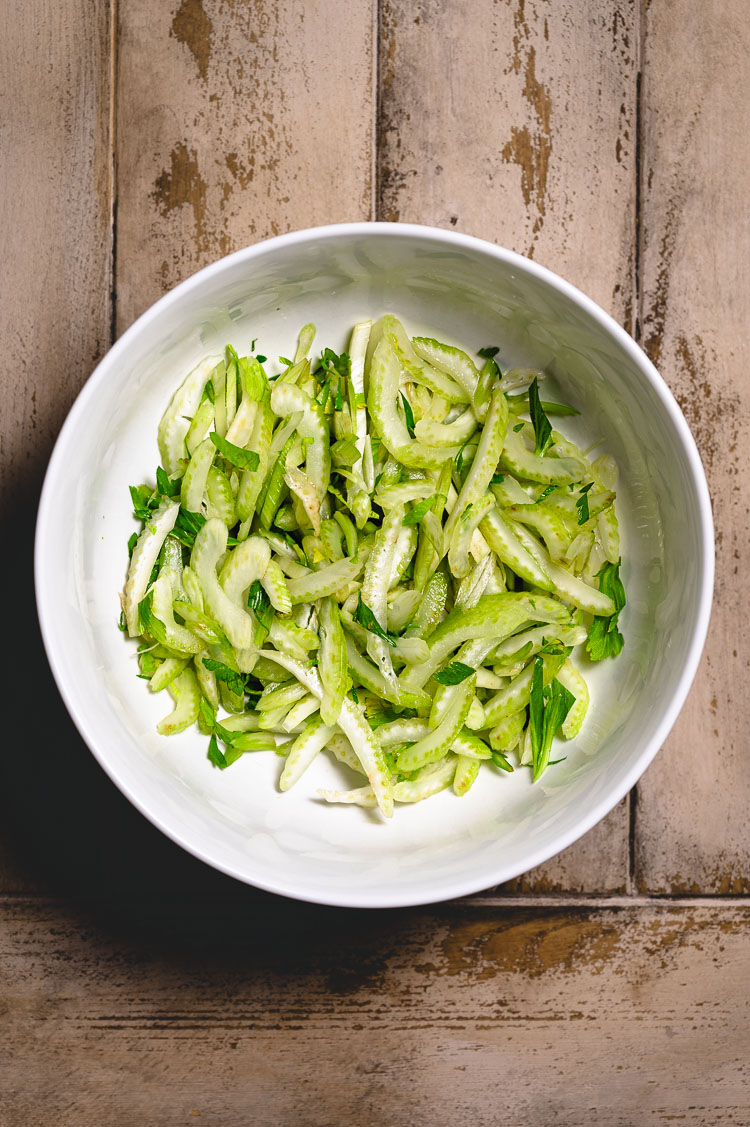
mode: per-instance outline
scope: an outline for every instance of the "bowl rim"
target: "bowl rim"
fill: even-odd
[[[714,528],[710,496],[704,470],[693,435],[671,390],[643,350],[613,317],[579,289],[548,268],[520,254],[479,237],[423,224],[359,221],[308,227],[268,238],[224,256],[192,274],[147,308],[105,353],[80,390],[60,430],[48,464],[38,506],[34,548],[34,577],[37,612],[46,655],[60,695],[81,737],[103,770],[135,808],[177,845],[215,869],[259,889],[301,901],[336,907],[367,908],[395,908],[437,903],[477,893],[526,873],[570,846],[609,813],[635,785],[665,741],[684,704],[698,668],[709,626],[714,584]],[[696,498],[702,546],[698,606],[690,644],[682,658],[682,668],[677,686],[653,733],[617,786],[609,788],[570,829],[555,837],[554,845],[536,848],[521,864],[503,865],[501,860],[482,870],[477,879],[451,878],[439,892],[417,893],[413,882],[404,890],[394,883],[386,893],[381,888],[346,894],[311,892],[282,879],[273,882],[254,879],[237,867],[213,858],[208,845],[197,845],[123,780],[104,752],[97,747],[86,718],[74,706],[69,688],[61,644],[54,626],[54,602],[47,584],[48,562],[55,557],[47,551],[47,528],[57,482],[64,468],[66,447],[73,437],[78,419],[135,337],[185,295],[239,262],[248,262],[279,249],[315,240],[382,236],[407,239],[416,237],[484,254],[544,282],[584,310],[623,349],[645,377],[667,413],[685,453]]]

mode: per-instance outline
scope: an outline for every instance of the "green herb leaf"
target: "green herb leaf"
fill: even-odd
[[[441,495],[436,493],[414,505],[405,515],[402,522],[403,526],[410,526],[419,524],[430,510],[437,499],[441,496],[444,504],[446,499]]]
[[[406,425],[410,438],[415,439],[415,434],[414,424],[415,422],[413,412],[410,404],[403,392],[400,392],[400,396],[402,401]]]
[[[336,392],[334,404],[334,411],[341,411],[343,408],[342,380],[339,379]]]
[[[237,695],[244,695],[245,687],[245,680],[244,676],[223,663],[211,658],[203,658],[202,662],[205,668],[214,673],[217,680],[225,683],[230,691]]]
[[[624,638],[617,626],[619,615],[626,604],[625,590],[619,575],[620,561],[616,564],[605,563],[597,575],[599,582],[599,590],[610,597],[615,605],[615,612],[610,616],[595,616],[586,643],[586,652],[592,661],[598,661],[608,657],[615,657],[623,650]]]
[[[138,616],[139,632],[142,634],[147,634],[156,641],[162,644],[167,644],[166,629],[164,625],[153,613],[151,606],[152,597],[149,593],[139,604],[138,611]]]
[[[289,367],[293,367],[293,361],[283,356],[279,356],[279,362]]]
[[[138,534],[134,532],[129,538],[128,543],[128,551],[129,557],[131,557],[137,542],[138,538]]]
[[[241,469],[257,470],[259,465],[259,456],[257,452],[243,449],[221,437],[213,430],[209,436],[219,453],[232,465]]]
[[[441,671],[433,675],[434,680],[443,685],[450,686],[459,684],[476,672],[473,668],[459,661],[455,661],[450,663]]]
[[[491,754],[491,760],[497,767],[504,771],[512,773],[514,769],[506,757],[500,752],[493,750]]]
[[[209,743],[207,756],[214,766],[220,769],[226,769],[229,765],[225,756],[219,747],[216,736],[212,733]]]
[[[196,536],[205,523],[206,519],[202,513],[194,513],[180,507],[174,527],[171,534],[183,544],[191,549],[194,545]]]
[[[521,422],[513,426],[513,432],[516,433],[520,432],[524,427],[524,422]]]
[[[365,629],[374,634],[386,642],[389,646],[395,646],[395,641],[381,626],[373,613],[362,600],[360,592],[358,599],[358,604],[353,616],[354,621],[358,623]]]
[[[160,495],[169,497],[174,496],[180,493],[181,485],[181,477],[172,481],[161,466],[158,466],[156,472],[157,489]]]
[[[201,399],[201,403],[207,399],[212,403],[215,403],[215,391],[213,383],[211,379],[209,379],[204,387]]]
[[[529,726],[532,748],[532,758],[533,780],[537,780],[549,764],[549,759],[553,738],[567,716],[575,700],[574,696],[555,678],[546,690],[543,686],[544,666],[542,656],[537,656],[535,660],[529,707]]]
[[[199,708],[200,716],[208,732],[212,732],[216,719],[215,712],[209,701],[205,697],[201,697]]]
[[[576,507],[578,511],[578,520],[577,522],[579,526],[584,524],[589,520],[590,514],[588,499],[587,495],[594,482],[588,484],[580,489],[580,495],[576,502]]]
[[[544,501],[544,499],[557,489],[556,485],[548,485],[540,494],[538,498],[536,498],[534,504],[538,504]]]
[[[349,435],[334,442],[330,449],[332,461],[336,465],[340,465],[350,467],[354,465],[359,461],[360,457],[356,439],[354,435]]]
[[[540,402],[537,377],[535,377],[529,388],[529,411],[535,435],[535,454],[543,456],[552,442],[552,428]]]
[[[118,629],[126,633],[128,632],[128,628],[125,620],[125,616],[123,611],[121,610],[119,619],[118,624]]]
[[[477,354],[484,359],[494,359],[500,351],[499,347],[493,346],[486,346],[477,350]]]
[[[358,704],[359,700],[358,696],[354,687],[351,687],[350,691],[353,701]]]
[[[133,512],[137,519],[144,521],[149,521],[152,512],[158,505],[158,497],[155,497],[153,491],[146,485],[141,485],[137,486],[129,486],[129,490],[133,507]]]
[[[463,465],[463,454],[467,447],[477,445],[477,443],[470,440],[463,444],[456,457],[455,463],[458,474],[462,473]]]
[[[258,624],[256,628],[254,639],[256,645],[262,645],[269,632],[274,612],[269,598],[260,581],[256,579],[250,587],[248,594],[247,605],[253,611]]]
[[[499,484],[503,483],[505,479],[504,475],[500,473],[497,473],[492,476],[491,480],[491,484]]]

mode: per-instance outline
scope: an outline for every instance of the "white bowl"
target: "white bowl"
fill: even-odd
[[[412,905],[464,895],[515,877],[565,848],[602,818],[632,787],[658,750],[678,715],[696,671],[708,624],[713,580],[712,518],[706,482],[694,441],[672,395],[643,352],[609,316],[565,281],[527,259],[478,239],[427,227],[387,223],[329,226],[277,237],[224,258],[183,283],[149,309],[118,341],[91,376],[67,418],[50,461],[39,510],[35,564],[38,610],[48,657],[62,697],[88,746],[123,793],[162,831],[208,864],[260,888],[315,902],[362,907]],[[389,825],[362,808],[326,806],[314,796],[342,770],[321,756],[292,791],[281,795],[276,784],[282,760],[267,754],[246,755],[226,773],[212,767],[206,757],[206,739],[196,731],[169,738],[157,736],[154,723],[171,708],[165,694],[152,695],[135,675],[134,646],[116,629],[128,538],[134,527],[126,486],[152,476],[158,462],[157,423],[176,385],[198,360],[232,342],[242,353],[257,336],[259,349],[272,359],[293,349],[299,327],[310,319],[318,325],[317,343],[341,350],[355,321],[387,311],[399,313],[408,327],[472,348],[499,343],[501,363],[524,363],[546,369],[560,394],[583,412],[566,431],[585,442],[600,439],[621,465],[618,498],[628,605],[621,621],[627,644],[620,658],[603,662],[591,670],[592,708],[579,738],[566,748],[568,758],[532,786],[527,770],[508,776],[487,769],[471,792],[459,800],[450,790],[414,807],[399,807]]]

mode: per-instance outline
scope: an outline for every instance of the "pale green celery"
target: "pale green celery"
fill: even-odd
[[[379,741],[384,749],[415,742],[430,734],[432,729],[428,723],[420,719],[398,719],[379,726],[377,730]]]
[[[294,359],[294,364],[298,364],[308,356],[316,335],[316,327],[314,323],[306,323],[300,331]]]
[[[343,531],[341,525],[331,518],[329,518],[321,522],[321,527],[319,531],[321,541],[323,545],[326,556],[331,562],[335,562],[340,559],[344,558],[343,541]]]
[[[412,342],[415,351],[420,358],[447,375],[464,390],[470,401],[475,391],[479,377],[479,371],[466,353],[455,347],[446,345],[431,338],[421,337],[413,337]]]
[[[320,715],[308,721],[303,731],[294,741],[285,761],[284,767],[279,780],[280,791],[285,791],[291,788],[299,779],[314,759],[324,747],[334,732],[334,728],[326,725]]]
[[[299,501],[309,522],[316,534],[320,533],[321,523],[320,498],[316,486],[305,473],[298,469],[288,467],[284,475],[284,481],[289,490]]]
[[[216,571],[217,564],[226,551],[228,534],[226,526],[219,518],[210,518],[197,533],[191,556],[190,566],[198,577],[207,613],[216,620],[225,632],[231,644],[237,649],[252,648],[255,629],[255,623],[249,613],[236,605],[221,587]]]
[[[471,504],[470,508],[465,509],[461,518],[455,523],[448,550],[448,562],[450,570],[455,577],[461,579],[468,575],[471,569],[469,554],[474,534],[481,522],[495,506],[494,499],[489,493]]]
[[[429,638],[436,628],[444,611],[449,588],[449,583],[446,573],[437,570],[430,578],[424,589],[424,593],[412,623],[406,631],[407,636],[420,637],[425,639]]]
[[[379,669],[358,650],[351,637],[347,637],[346,642],[348,667],[355,681],[381,699],[394,704],[419,710],[430,709],[431,697],[423,690],[419,689],[415,692],[405,691],[400,687],[395,690],[389,686]],[[350,625],[346,623],[347,633]]]
[[[240,480],[236,502],[237,515],[243,523],[244,534],[238,538],[243,539],[248,535],[249,523],[253,516],[258,498],[268,470],[269,452],[273,427],[273,414],[267,404],[261,404],[257,410],[250,439],[247,444],[247,448],[257,452],[259,456],[259,465],[257,470],[243,470]]]
[[[460,797],[464,795],[470,790],[478,775],[481,764],[480,760],[458,755],[453,783],[454,793]]]
[[[508,567],[517,575],[528,583],[549,591],[553,590],[553,584],[549,574],[536,557],[529,552],[520,541],[517,530],[518,526],[514,526],[506,521],[499,509],[496,507],[487,514],[480,525],[481,532],[489,546],[501,562]]]
[[[152,600],[151,609],[154,616],[162,623],[165,632],[162,642],[177,655],[188,657],[197,653],[203,648],[203,644],[190,629],[175,622],[173,608],[173,576],[171,569],[163,568],[152,588]]]
[[[451,750],[455,753],[466,758],[481,760],[491,759],[491,749],[483,739],[481,739],[473,733],[465,729],[458,734],[452,745]]]
[[[453,650],[469,639],[494,639],[498,643],[528,621],[566,621],[569,617],[566,609],[556,599],[508,592],[497,595],[484,595],[474,607],[467,610],[453,610],[429,638],[430,659],[419,666],[410,666],[401,676],[401,685],[410,691],[421,688],[446,661]]]
[[[206,495],[207,499],[206,510],[208,518],[215,517],[223,521],[227,528],[231,528],[236,522],[236,516],[233,490],[229,481],[225,474],[214,465],[209,468],[206,484]]]
[[[193,605],[182,600],[173,600],[172,605],[173,612],[183,618],[189,625],[189,629],[204,645],[213,646],[211,645],[229,646],[221,626],[216,621]]]
[[[461,580],[456,593],[454,604],[458,609],[469,609],[474,606],[485,591],[490,580],[495,564],[491,553],[482,558]]]
[[[365,773],[347,738],[342,733],[335,733],[331,738],[327,746],[337,760],[345,765],[357,773],[364,775]],[[368,787],[368,789],[372,795],[372,804],[377,805],[373,791]]]
[[[587,475],[587,466],[580,460],[567,457],[556,458],[549,450],[544,456],[537,455],[525,445],[522,435],[514,432],[512,428],[507,433],[501,460],[503,467],[519,477],[544,484],[566,485],[580,480]]]
[[[570,532],[565,522],[552,507],[541,503],[537,504],[512,504],[505,511],[508,517],[537,531],[544,541],[553,561],[558,562],[563,560],[572,541]]]
[[[491,670],[484,668],[477,669],[477,687],[487,689],[498,690],[504,687],[507,682],[507,678],[497,674]]]
[[[418,532],[414,526],[402,526],[397,537],[388,584],[388,591],[394,589],[399,583],[407,569],[416,551],[418,540]]]
[[[271,559],[268,563],[262,575],[258,576],[273,608],[276,612],[284,616],[290,616],[293,602],[284,572],[281,567],[275,560]]]
[[[475,695],[471,702],[470,707],[465,723],[467,728],[473,731],[480,731],[486,727],[484,708],[479,698]]]
[[[185,438],[185,448],[189,458],[193,455],[197,447],[207,436],[213,425],[214,419],[214,407],[212,402],[207,398],[201,402],[192,419]]]
[[[519,757],[519,764],[522,766],[531,766],[533,763],[533,747],[531,739],[531,729],[528,725],[521,738],[517,749],[517,753]]]
[[[293,705],[281,723],[281,728],[284,732],[291,733],[297,729],[313,714],[319,711],[320,702],[314,695],[308,693],[305,697],[301,698],[297,703]]]
[[[464,726],[474,694],[477,678],[473,675],[455,687],[455,692],[440,724],[427,735],[402,751],[398,758],[398,769],[402,772],[411,772],[443,758],[449,751],[452,744]]]
[[[306,575],[289,580],[288,585],[289,596],[293,605],[302,602],[312,602],[320,598],[333,594],[343,585],[357,578],[364,566],[363,560],[356,558],[352,559],[348,558],[322,568],[316,572],[309,571]]]
[[[526,505],[537,498],[529,493],[511,473],[505,473],[497,476],[502,476],[503,481],[491,483],[491,490],[500,506],[505,507],[512,505]],[[558,489],[551,496],[556,501],[562,494]],[[540,492],[542,487],[537,486],[535,491]],[[569,495],[566,489],[564,494]]]
[[[320,643],[318,635],[310,630],[298,627],[290,618],[280,620],[274,617],[270,625],[269,636],[272,643],[279,649],[301,660],[307,659],[310,651],[317,649]]]
[[[616,564],[620,560],[621,552],[619,527],[614,507],[611,506],[598,515],[597,528],[602,547],[606,558],[609,563]]]
[[[394,639],[393,653],[395,657],[407,664],[416,664],[429,658],[429,648],[426,642],[422,639],[414,637],[402,637]]]
[[[284,575],[290,579],[303,579],[312,574],[312,569],[294,559],[284,556],[279,556],[276,562]]]
[[[416,438],[420,441],[430,446],[454,446],[468,441],[477,429],[478,423],[472,407],[467,407],[463,413],[451,423],[438,422],[430,418],[423,418],[417,421],[414,427]]]
[[[387,622],[385,628],[393,633],[400,633],[413,618],[422,600],[422,593],[417,590],[405,590],[400,588],[394,591],[389,591],[387,606]]]
[[[196,675],[191,668],[187,667],[166,687],[175,702],[175,706],[172,712],[157,724],[157,731],[163,735],[171,735],[185,730],[193,725],[198,719],[201,696],[201,692]]]
[[[440,395],[451,403],[468,402],[469,396],[463,387],[443,372],[418,356],[400,321],[392,315],[385,315],[382,320],[382,337],[394,352],[399,362],[399,367],[403,367],[406,379],[424,386],[431,391]],[[373,354],[370,361],[370,375],[372,372]]]
[[[410,438],[406,425],[398,411],[397,402],[399,387],[400,366],[398,357],[385,337],[375,349],[371,366],[368,399],[369,412],[384,446],[395,459],[406,466],[429,468],[437,467],[457,456],[460,446],[439,448],[427,446]]]
[[[245,712],[242,714],[229,717],[221,720],[222,727],[234,732],[255,732],[259,730],[259,716],[254,712]]]
[[[194,665],[197,678],[203,695],[215,711],[219,709],[219,697],[216,677],[214,672],[206,667],[203,662],[203,658],[209,658],[210,654],[208,650],[204,649],[194,658]]]
[[[345,697],[338,720],[338,726],[350,742],[368,778],[383,816],[390,817],[393,812],[393,794],[386,762],[376,736],[360,711],[353,702]],[[285,655],[262,651],[262,655],[276,661],[291,672],[313,694],[322,700],[323,688],[318,674],[315,669]]]
[[[385,511],[399,505],[404,505],[408,502],[425,499],[435,493],[435,487],[434,482],[423,479],[422,480],[406,481],[384,488],[379,488],[372,499]]]
[[[516,524],[514,530],[517,536],[528,552],[534,556],[540,566],[549,576],[558,598],[572,603],[576,606],[595,615],[608,616],[614,613],[614,604],[609,597],[573,575],[569,571],[553,562],[543,545],[530,534],[522,525]]]
[[[211,374],[214,392],[215,431],[221,437],[225,437],[227,428],[226,407],[226,366],[223,360],[220,364],[216,365]]]
[[[561,731],[564,738],[571,739],[578,735],[589,707],[590,698],[588,687],[581,673],[568,658],[557,672],[557,680],[574,695],[575,700],[561,727]]]
[[[245,595],[253,582],[262,578],[271,562],[271,550],[267,541],[259,536],[254,536],[242,542],[228,554],[219,574],[219,582],[225,593],[236,605],[245,609],[247,605]]]
[[[188,375],[180,387],[175,393],[160,422],[158,429],[158,443],[161,463],[168,475],[176,473],[180,468],[185,456],[185,441],[192,419],[198,411],[204,388],[217,363],[217,357],[209,357],[196,366]]]
[[[337,604],[328,596],[321,601],[319,634],[320,642],[318,665],[320,679],[324,690],[320,706],[320,713],[326,725],[336,725],[346,693],[352,686],[348,671],[346,641]]]
[[[164,500],[152,515],[139,536],[132,554],[123,594],[123,611],[130,638],[140,634],[138,618],[138,608],[147,591],[152,570],[158,558],[167,536],[172,531],[179,511],[179,503],[171,500]]]
[[[365,566],[361,592],[361,600],[374,616],[382,629],[387,620],[387,596],[390,579],[393,572],[397,546],[403,526],[404,505],[397,505],[386,514],[380,529],[376,535],[371,552]],[[375,634],[367,633],[367,651],[393,692],[397,692],[397,680],[393,668],[390,645]],[[371,376],[371,392],[373,384]]]
[[[326,495],[330,477],[330,464],[329,432],[325,415],[319,403],[296,387],[276,383],[271,394],[271,409],[281,417],[300,414],[300,418],[296,428],[299,436],[313,440],[306,445],[305,452],[306,475],[315,488],[319,502]]]
[[[393,796],[396,801],[403,803],[410,803],[424,800],[445,789],[450,785],[454,777],[457,761],[456,756],[448,755],[443,761],[427,767],[413,780],[398,782],[393,789]]]
[[[161,664],[151,677],[148,683],[149,691],[155,693],[163,690],[181,673],[188,663],[189,658],[168,657]]]
[[[571,543],[565,554],[565,562],[572,568],[573,573],[580,576],[586,565],[595,540],[594,533],[590,531],[581,531]]]
[[[566,623],[559,623],[552,625],[537,626],[513,635],[493,648],[489,655],[489,662],[496,666],[507,666],[511,670],[520,662],[522,667],[541,649],[545,642],[558,641],[565,646],[575,646],[585,641],[587,636],[587,628]]]
[[[501,690],[484,704],[486,727],[494,727],[502,720],[528,705],[530,697],[531,684],[534,668],[534,660],[506,687]],[[542,657],[544,669],[544,681],[545,687],[556,676],[565,659],[562,655],[546,655]]]
[[[365,808],[375,808],[378,804],[374,791],[369,785],[347,791],[337,791],[329,789],[319,788],[317,794],[325,801],[329,803],[356,805]]]
[[[371,329],[371,321],[357,323],[353,329],[349,345],[350,367],[350,381],[354,399],[354,415],[353,422],[357,449],[359,457],[352,467],[353,473],[364,478],[364,461],[366,449],[368,426],[364,380],[365,361]],[[370,497],[363,479],[366,488],[361,489],[351,483],[347,483],[347,500],[355,517],[357,527],[361,528],[369,517],[371,509]]]
[[[476,450],[475,456],[461,487],[455,504],[444,526],[444,545],[450,544],[454,528],[463,515],[468,506],[475,504],[486,495],[492,478],[496,471],[498,462],[506,436],[508,417],[508,407],[505,395],[497,389],[492,395],[487,416]]]
[[[347,515],[340,510],[333,513],[333,518],[342,530],[346,549],[346,553],[349,557],[353,557],[357,554],[359,546],[357,530],[354,524]]]
[[[512,751],[516,748],[522,736],[527,720],[526,708],[524,707],[517,711],[511,713],[502,720],[490,731],[488,736],[491,747],[494,751],[504,753]]]
[[[226,366],[226,373],[224,394],[226,421],[226,429],[225,434],[228,438],[229,431],[237,410],[237,382],[239,374],[239,368],[233,356]]]

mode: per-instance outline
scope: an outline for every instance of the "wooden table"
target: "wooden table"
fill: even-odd
[[[211,1124],[398,1125],[750,1124],[748,668],[750,664],[747,485],[750,382],[747,378],[749,14],[741,0],[212,0],[6,0],[0,13],[3,406],[2,469],[5,689],[0,836],[1,1122],[9,1127]],[[429,909],[354,914],[293,904],[239,886],[181,853],[140,817],[110,784],[78,738],[57,696],[34,627],[30,542],[39,486],[54,437],[79,388],[114,339],[160,294],[217,256],[275,233],[319,223],[377,218],[434,224],[480,235],[531,256],[578,284],[639,339],[678,397],[702,451],[716,510],[718,575],[712,626],[700,674],[675,731],[634,792],[585,838],[537,871],[484,895]]]

